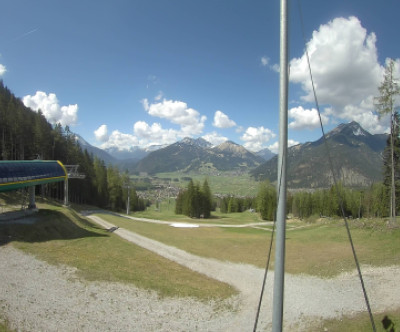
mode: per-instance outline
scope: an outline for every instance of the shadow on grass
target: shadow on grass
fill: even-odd
[[[0,222],[0,247],[11,242],[26,242],[30,243],[39,242],[43,242],[55,240],[67,240],[91,237],[108,237],[103,230],[92,224],[85,219],[80,217],[75,211],[69,210],[70,216],[59,211],[49,210],[43,209],[36,214],[25,216],[21,218],[13,220]]]

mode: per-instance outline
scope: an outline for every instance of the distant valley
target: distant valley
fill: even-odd
[[[105,161],[105,163],[117,165],[122,170],[127,170],[132,174],[147,174],[151,175],[168,172],[193,173],[216,175],[220,172],[232,172],[236,174],[250,173],[252,177],[260,181],[267,179],[272,182],[276,181],[277,175],[277,156],[268,149],[255,153],[248,151],[242,146],[230,141],[225,142],[215,147],[202,138],[187,138],[167,146],[158,146],[145,150],[138,147],[132,147],[128,150],[120,150],[116,148],[103,150],[92,146],[79,137],[77,142],[90,153]],[[323,137],[316,141],[297,145],[288,149],[288,188],[318,188],[329,187],[333,182],[327,150],[328,145],[331,159],[336,172],[335,177],[349,186],[356,187],[364,187],[382,180],[382,154],[386,144],[387,134],[373,135],[366,131],[356,122],[341,124],[326,135],[326,143]]]

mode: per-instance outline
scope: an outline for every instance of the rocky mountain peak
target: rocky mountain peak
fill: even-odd
[[[250,153],[245,148],[233,142],[228,140],[215,147],[214,149],[225,153],[230,153],[236,155],[244,155]]]
[[[336,135],[341,134],[348,136],[370,136],[371,134],[360,126],[360,124],[354,121],[351,122],[346,124],[341,124],[330,132],[329,132],[327,136],[332,137]]]
[[[186,137],[179,142],[187,145],[193,145],[204,148],[208,148],[212,146],[211,143],[200,137],[196,139],[190,138],[191,137]]]

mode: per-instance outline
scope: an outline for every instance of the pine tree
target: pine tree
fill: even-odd
[[[205,179],[203,183],[201,191],[202,199],[201,214],[202,214],[204,218],[209,218],[211,214],[212,204],[212,196],[210,188],[208,184],[208,181]]]
[[[385,68],[384,78],[379,88],[380,95],[375,98],[375,105],[380,116],[390,114],[390,134],[388,142],[390,153],[386,153],[384,156],[385,170],[385,178],[387,178],[387,174],[390,173],[390,215],[392,224],[394,223],[396,215],[396,170],[399,160],[398,154],[396,158],[396,151],[395,147],[398,142],[399,126],[399,121],[398,109],[395,104],[396,97],[400,95],[400,88],[398,80],[394,75],[396,62],[392,59],[389,59]],[[386,179],[385,184],[389,186]]]
[[[275,215],[277,204],[277,197],[275,188],[267,181],[266,181],[261,184],[257,197],[257,209],[260,213],[263,220],[275,220]]]
[[[176,199],[175,208],[175,214],[183,214],[183,207],[185,198],[184,191],[179,191],[179,192]]]
[[[195,184],[191,179],[186,190],[180,191],[177,197],[175,207],[175,214],[182,214],[194,218],[209,218],[211,214],[212,202],[212,196],[211,191],[206,180],[204,182],[202,187],[197,183]]]

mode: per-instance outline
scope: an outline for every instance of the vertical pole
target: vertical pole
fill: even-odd
[[[128,184],[128,191],[127,206],[127,215],[129,215],[130,211],[130,186]]]
[[[29,200],[28,209],[36,209],[35,198],[35,186],[30,186],[29,188],[28,186]]]
[[[287,0],[281,0],[280,25],[280,106],[279,143],[278,166],[278,201],[276,227],[275,269],[274,274],[273,306],[272,329],[273,332],[282,332],[283,322],[284,281],[285,251],[286,208],[286,183],[287,163],[286,165],[288,129],[287,122],[288,117],[287,113],[288,103],[288,21],[287,17],[288,9]]]
[[[395,183],[395,174],[394,153],[394,144],[395,126],[393,108],[393,106],[391,106],[392,110],[391,119],[391,150],[391,208],[390,215],[392,226],[394,226],[396,221],[396,214]]]
[[[66,177],[64,183],[64,206],[68,206],[69,202],[68,193],[69,189],[68,191],[68,177]]]

